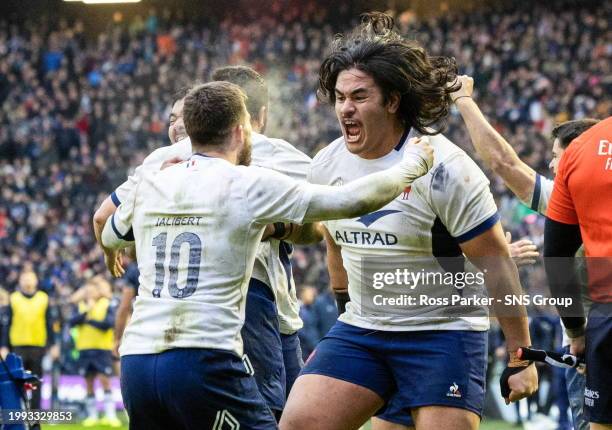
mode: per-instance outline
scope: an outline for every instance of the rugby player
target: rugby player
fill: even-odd
[[[584,397],[584,412],[592,430],[612,429],[612,265],[612,177],[612,117],[608,117],[592,127],[574,140],[565,151],[560,161],[548,209],[545,230],[545,266],[553,297],[572,297],[575,305],[567,307],[557,306],[570,340],[570,353],[577,355],[584,355],[587,369]],[[572,260],[581,243],[584,245],[587,262],[589,296],[592,302],[586,323],[579,286],[575,276],[575,266]],[[552,257],[564,257],[560,262]]]
[[[554,185],[554,181],[541,175],[520,159],[513,148],[487,121],[473,98],[473,78],[466,76],[459,76],[461,88],[450,95],[453,100],[466,125],[476,152],[488,167],[502,178],[506,185],[525,205],[545,216]],[[559,124],[552,131],[552,156],[549,167],[556,176],[560,158],[572,141],[599,121],[595,119],[580,119]],[[566,369],[566,382],[574,426],[578,430],[588,430],[588,422],[583,415],[585,376],[573,368]],[[570,338],[563,332],[563,348],[569,353]],[[585,304],[585,313],[588,313],[588,296],[583,293],[583,304]]]
[[[246,306],[246,318],[242,333],[246,355],[253,367],[258,386],[267,402],[279,418],[288,394],[303,365],[301,349],[297,332],[303,325],[299,312],[299,305],[292,273],[291,260],[292,246],[288,241],[301,244],[319,242],[323,237],[317,222],[301,226],[278,224],[272,225],[271,236],[259,246],[248,291]],[[252,68],[244,66],[227,66],[216,69],[211,76],[213,81],[226,81],[238,85],[247,95],[247,109],[251,117],[252,135],[252,156],[251,165],[268,168],[284,174],[298,181],[306,181],[311,159],[288,142],[263,135],[267,124],[268,100],[268,87],[262,76]]]
[[[118,349],[126,324],[132,313],[132,303],[137,294],[137,287],[128,282],[122,291],[120,302],[117,308],[115,319],[113,355],[118,358]],[[187,138],[182,117],[183,100],[190,87],[183,87],[174,94],[171,110],[169,116],[168,136],[172,145]],[[94,232],[97,242],[100,243],[100,236],[103,228],[106,221],[114,212],[120,201],[117,192],[127,194],[130,184],[129,178],[125,183],[120,186],[118,190],[106,198],[94,214],[93,219]],[[115,276],[123,276],[125,272],[123,267],[122,254],[121,250],[106,250],[104,254],[107,266],[117,271],[112,274]],[[138,274],[130,274],[127,276],[132,276],[137,278]]]
[[[174,94],[173,101],[169,117],[168,135],[171,145],[160,149],[151,154],[144,160],[142,165],[149,165],[158,170],[165,160],[179,160],[178,155],[190,153],[190,145],[186,133],[182,116],[183,100],[190,87],[183,87]],[[113,214],[120,202],[120,196],[128,194],[133,182],[130,177],[111,194],[103,202],[94,214],[93,219],[94,234],[97,242],[101,244],[100,236],[107,219]],[[123,268],[121,250],[105,250],[105,263],[113,275],[120,278],[125,272]],[[120,307],[123,307],[121,316],[118,322],[118,339],[120,340],[125,324],[131,312],[125,303],[133,299],[137,291],[124,291]],[[183,143],[176,147],[171,146],[179,143]]]
[[[267,224],[280,221],[299,224],[328,219],[359,216],[380,208],[398,195],[417,178],[427,172],[432,163],[432,150],[425,141],[416,139],[405,147],[402,158],[395,166],[341,187],[327,187],[298,182],[277,172],[257,167],[235,166],[250,162],[250,119],[245,104],[245,95],[236,85],[226,82],[212,82],[193,88],[185,99],[183,116],[194,153],[187,161],[156,171],[142,171],[132,191],[106,223],[102,235],[103,246],[114,249],[125,247],[130,239],[135,240],[141,278],[140,291],[120,348],[122,371],[122,391],[132,428],[222,428],[224,424],[251,429],[276,428],[276,422],[242,361],[241,327],[243,323],[247,288],[258,246]]]
[[[259,246],[248,294],[245,325],[242,332],[245,345],[245,365],[254,371],[256,381],[265,400],[278,417],[283,409],[286,397],[303,364],[297,331],[302,327],[290,262],[291,245],[285,241],[303,244],[319,241],[323,238],[316,228],[317,224],[300,226],[279,224],[273,225],[268,235],[273,235]],[[247,94],[247,109],[251,117],[251,125],[254,132],[251,164],[272,169],[304,182],[311,159],[285,141],[267,137],[263,135],[267,122],[268,100],[268,88],[262,76],[251,68],[244,66],[221,67],[213,72],[212,79],[228,81],[240,86]],[[175,98],[170,117],[169,138],[174,144],[179,136],[182,140],[175,145],[159,149],[144,160],[143,167],[158,170],[166,158],[175,161],[187,159],[191,154],[191,143],[185,133],[182,115],[183,99],[187,91],[183,90]],[[134,184],[132,176],[108,198],[94,216],[97,231],[101,232],[106,220]],[[131,307],[131,301],[135,295],[134,289],[125,287],[119,311],[124,310],[116,323],[117,350]],[[120,261],[110,256],[107,261]],[[117,267],[118,274],[122,274],[121,267]]]
[[[335,290],[348,287],[350,300],[339,320],[313,352],[291,392],[280,423],[281,429],[357,429],[371,416],[378,413],[374,426],[378,429],[473,429],[478,427],[484,400],[488,319],[485,308],[453,309],[446,306],[414,307],[416,317],[406,316],[395,309],[366,307],[373,293],[373,260],[389,271],[408,267],[415,271],[441,272],[443,263],[437,264],[437,257],[458,257],[464,270],[463,254],[481,265],[488,289],[495,285],[494,297],[520,293],[517,270],[511,259],[486,177],[468,156],[434,129],[447,116],[450,105],[448,82],[456,78],[454,62],[446,58],[430,58],[423,49],[403,39],[393,29],[393,21],[387,14],[366,14],[364,22],[350,34],[336,38],[320,69],[319,90],[323,98],[333,103],[343,135],[316,155],[311,166],[310,181],[319,184],[351,184],[365,175],[385,169],[398,161],[410,135],[429,134],[435,154],[435,163],[430,173],[417,180],[398,198],[381,210],[360,218],[326,222],[330,279]],[[533,365],[516,360],[516,351],[521,346],[530,344],[526,312],[523,307],[515,307],[511,318],[496,312],[507,341],[510,363],[504,374],[511,389],[505,401],[515,401],[534,392],[537,387],[537,374]],[[405,287],[386,286],[384,291],[400,295],[411,291]],[[441,294],[454,287],[429,285]],[[458,317],[449,317],[454,310],[460,313]]]

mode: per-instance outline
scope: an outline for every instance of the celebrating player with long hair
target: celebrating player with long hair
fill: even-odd
[[[493,296],[520,293],[516,266],[511,261],[487,178],[467,155],[438,132],[450,108],[449,93],[457,88],[446,84],[455,79],[456,67],[452,58],[434,58],[393,30],[393,20],[385,14],[367,14],[362,24],[349,34],[336,39],[320,70],[320,95],[334,105],[343,136],[318,153],[311,166],[310,181],[320,184],[349,184],[370,173],[382,170],[398,162],[409,135],[429,134],[435,153],[434,168],[383,209],[361,218],[327,222],[328,263],[333,287],[337,290],[348,289],[350,300],[336,324],[315,349],[290,395],[281,423],[281,429],[356,429],[377,412],[376,429],[399,429],[414,426],[418,429],[477,429],[484,402],[488,319],[484,307],[460,309],[438,306],[415,307],[413,317],[387,308],[367,307],[372,300],[374,266],[391,272],[400,267],[416,271],[445,272],[438,258],[454,258],[454,270],[465,271],[464,254],[483,270],[488,289],[494,289]],[[510,354],[507,401],[514,401],[533,393],[538,385],[534,366],[516,359],[517,348],[530,344],[525,308],[517,305],[512,316],[499,316]],[[384,290],[400,295],[411,290],[388,286]],[[431,289],[445,295],[450,287],[437,285]]]

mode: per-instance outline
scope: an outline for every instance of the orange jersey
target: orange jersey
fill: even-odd
[[[596,301],[612,301],[612,237],[612,116],[592,127],[573,141],[567,148],[560,161],[558,173],[555,179],[554,189],[548,206],[547,217],[555,221],[567,224],[579,224],[587,257],[609,257],[605,259],[589,259],[589,281],[592,298]]]

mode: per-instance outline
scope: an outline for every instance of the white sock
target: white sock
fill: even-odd
[[[88,415],[89,418],[98,419],[96,400],[94,395],[88,395],[86,399],[86,407]]]
[[[104,404],[105,416],[108,418],[116,418],[116,410],[115,405],[111,391],[106,391],[104,394]]]

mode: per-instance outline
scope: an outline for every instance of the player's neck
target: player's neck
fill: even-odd
[[[211,158],[223,159],[233,164],[237,164],[237,151],[228,150],[226,147],[213,146],[205,145],[192,145],[192,150],[194,155],[198,155],[206,157]]]
[[[194,154],[202,155],[207,157],[223,159],[233,164],[237,164],[238,155],[237,157],[237,151],[230,151],[208,150],[196,150],[194,147]]]
[[[398,121],[395,121],[391,127],[384,128],[387,133],[382,134],[376,143],[372,145],[373,149],[363,154],[358,155],[362,158],[367,159],[375,159],[383,157],[390,153],[393,150],[401,143],[400,141],[404,136],[406,129],[406,127]]]

